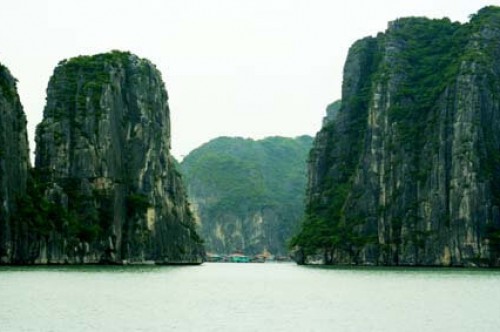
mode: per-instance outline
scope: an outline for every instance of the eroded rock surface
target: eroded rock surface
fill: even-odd
[[[47,87],[47,102],[42,123],[38,126],[36,134],[36,168],[39,182],[49,200],[60,206],[60,211],[54,211],[49,225],[40,235],[25,261],[37,263],[113,263],[154,261],[158,263],[199,263],[204,254],[200,239],[196,233],[181,179],[170,156],[170,126],[168,98],[160,73],[151,62],[129,53],[115,51],[93,56],[81,56],[59,63]]]
[[[309,164],[308,217],[295,241],[298,246],[298,261],[305,262],[320,254],[325,263],[401,265],[500,265],[500,7],[485,7],[466,24],[453,23],[446,19],[404,18],[391,22],[386,32],[357,41],[351,48],[345,65],[341,107],[333,120],[327,121],[316,137]]]

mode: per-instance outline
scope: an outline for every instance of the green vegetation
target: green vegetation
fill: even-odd
[[[56,195],[49,199],[47,195],[47,183],[42,180],[43,177],[35,170],[31,170],[27,185],[27,190],[26,195],[18,198],[18,209],[14,215],[12,221],[12,225],[18,229],[24,230],[20,234],[27,234],[29,232],[32,236],[48,238],[51,233],[57,233],[65,236],[68,240],[73,241],[79,240],[89,242],[98,238],[102,231],[98,223],[94,223],[94,218],[88,218],[88,215],[78,215],[78,211],[71,210],[64,207],[59,200],[62,198]]]
[[[469,35],[460,23],[452,23],[449,19],[433,20],[422,18],[404,18],[393,23],[398,26],[391,31],[390,38],[405,42],[404,46],[393,63],[382,70],[393,75],[399,75],[402,79],[398,86],[394,100],[389,110],[389,120],[397,125],[399,139],[396,143],[411,151],[418,151],[422,149],[426,138],[422,133],[430,127],[437,125],[436,119],[432,116],[439,105],[439,99],[456,78],[461,62],[460,55]],[[429,173],[424,169],[419,169],[415,175],[423,182]],[[420,154],[414,152],[412,164],[418,165]]]
[[[104,53],[93,55],[88,56],[84,55],[77,56],[70,59],[65,59],[60,61],[58,65],[72,66],[86,70],[91,68],[100,66],[103,62],[115,62],[126,61],[131,55],[131,53],[127,51],[112,50],[111,52]]]
[[[470,15],[470,25],[474,28],[472,29],[476,30],[486,24],[494,28],[500,28],[500,7],[496,6],[486,6],[478,11],[478,13]]]
[[[31,170],[27,186],[27,190],[26,195],[17,198],[17,205],[18,209],[13,217],[12,224],[22,229],[28,229],[41,236],[48,236],[50,232],[57,229],[60,230],[66,221],[67,216],[65,210],[61,209],[59,205],[49,201],[45,195],[45,186],[42,184],[36,171]]]
[[[303,210],[304,193],[306,184],[306,156],[312,142],[312,137],[303,136],[295,139],[279,137],[272,137],[256,141],[249,139],[223,137],[215,139],[193,151],[181,162],[182,170],[189,189],[189,196],[199,203],[198,211],[201,218],[203,236],[207,243],[207,250],[225,250],[229,252],[238,249],[244,249],[251,253],[261,253],[264,247],[273,252],[285,253],[284,241],[290,234]],[[223,222],[223,233],[229,238],[236,232],[235,219],[248,220],[265,210],[273,210],[279,220],[270,221],[265,225],[268,239],[261,239],[252,244],[250,239],[254,233],[253,225],[244,225],[245,248],[241,248],[241,244],[234,243],[223,248],[216,245],[215,224]]]
[[[8,101],[13,101],[17,94],[16,89],[16,81],[11,75],[9,71],[5,66],[0,63],[0,96],[4,96]]]
[[[103,190],[96,190],[90,195],[84,195],[81,186],[81,180],[76,178],[66,178],[62,185],[67,204],[63,204],[63,197],[56,190],[53,194],[47,195],[50,190],[49,183],[44,180],[45,177],[33,168],[28,179],[26,195],[19,197],[17,203],[18,209],[12,218],[12,225],[21,229],[30,230],[31,234],[41,237],[47,237],[52,233],[60,234],[70,241],[92,242],[101,239],[104,235],[109,233],[114,217],[114,209],[111,194]],[[149,204],[146,197],[142,195],[129,195],[126,201],[127,214],[130,219],[138,214],[144,213]]]
[[[150,205],[148,197],[144,195],[140,194],[132,194],[127,196],[126,200],[127,214],[128,217],[134,217],[142,215],[144,215]]]
[[[94,114],[97,122],[104,112],[100,104],[102,95],[106,86],[111,83],[112,73],[111,68],[127,70],[130,63],[131,53],[114,50],[110,52],[106,53],[88,56],[78,56],[73,58],[60,61],[48,85],[55,88],[48,94],[55,93],[49,98],[59,102],[51,109],[52,115],[55,120],[66,118],[69,113],[72,126],[76,128],[80,128],[79,124],[82,117],[88,112]],[[95,129],[97,132],[99,126],[96,122]],[[89,135],[92,133],[82,133]]]
[[[262,206],[286,204],[297,201],[302,197],[305,186],[305,161],[303,156],[308,150],[312,141],[311,137],[303,136],[295,140],[281,137],[273,137],[258,141],[249,139],[224,137],[213,140],[190,153],[182,162],[182,170],[189,185],[204,184],[199,189],[207,188],[219,197],[215,209],[239,209],[246,214],[245,208],[254,209]],[[198,194],[194,192],[190,194]]]

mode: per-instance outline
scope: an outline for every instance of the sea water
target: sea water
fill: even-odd
[[[146,266],[102,267],[98,266],[36,267],[0,267],[0,331],[500,331],[500,270],[393,268],[333,268],[300,266],[290,263],[238,264],[224,263],[206,263],[199,266]]]

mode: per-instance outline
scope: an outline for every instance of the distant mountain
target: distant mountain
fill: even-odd
[[[296,138],[272,137],[260,140],[224,137],[216,138],[193,151],[182,161],[181,165],[193,210],[201,225],[201,233],[208,251],[224,254],[240,250],[249,255],[262,253],[266,251],[276,255],[283,255],[287,254],[286,241],[296,229],[303,214],[306,182],[306,159],[312,143],[312,137],[302,136]]]

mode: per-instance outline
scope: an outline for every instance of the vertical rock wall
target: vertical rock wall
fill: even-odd
[[[50,201],[60,205],[62,210],[53,217],[51,230],[43,235],[37,253],[29,260],[41,263],[86,263],[109,262],[114,263],[155,261],[159,263],[200,263],[204,252],[196,232],[182,183],[170,157],[170,126],[168,98],[160,73],[151,62],[128,53],[114,51],[94,56],[82,56],[61,62],[55,70],[47,89],[47,102],[42,123],[37,127],[36,169]]]
[[[342,106],[334,120],[328,122],[318,134],[311,154],[307,213],[309,217],[296,241],[309,254],[322,253],[325,262],[396,265],[499,265],[500,223],[499,207],[500,197],[500,8],[488,6],[472,17],[471,22],[463,25],[445,20],[410,18],[393,21],[385,33],[359,41],[351,47],[344,71]],[[308,242],[307,230],[315,230],[320,240]],[[323,225],[328,230],[325,235],[318,234]]]
[[[18,201],[26,192],[26,183],[28,175],[29,159],[29,151],[27,138],[26,119],[17,91],[16,85],[16,81],[12,76],[7,68],[0,64],[0,263],[11,263],[14,253],[16,237],[13,232],[16,231],[17,226],[14,221],[14,217],[18,209]]]

